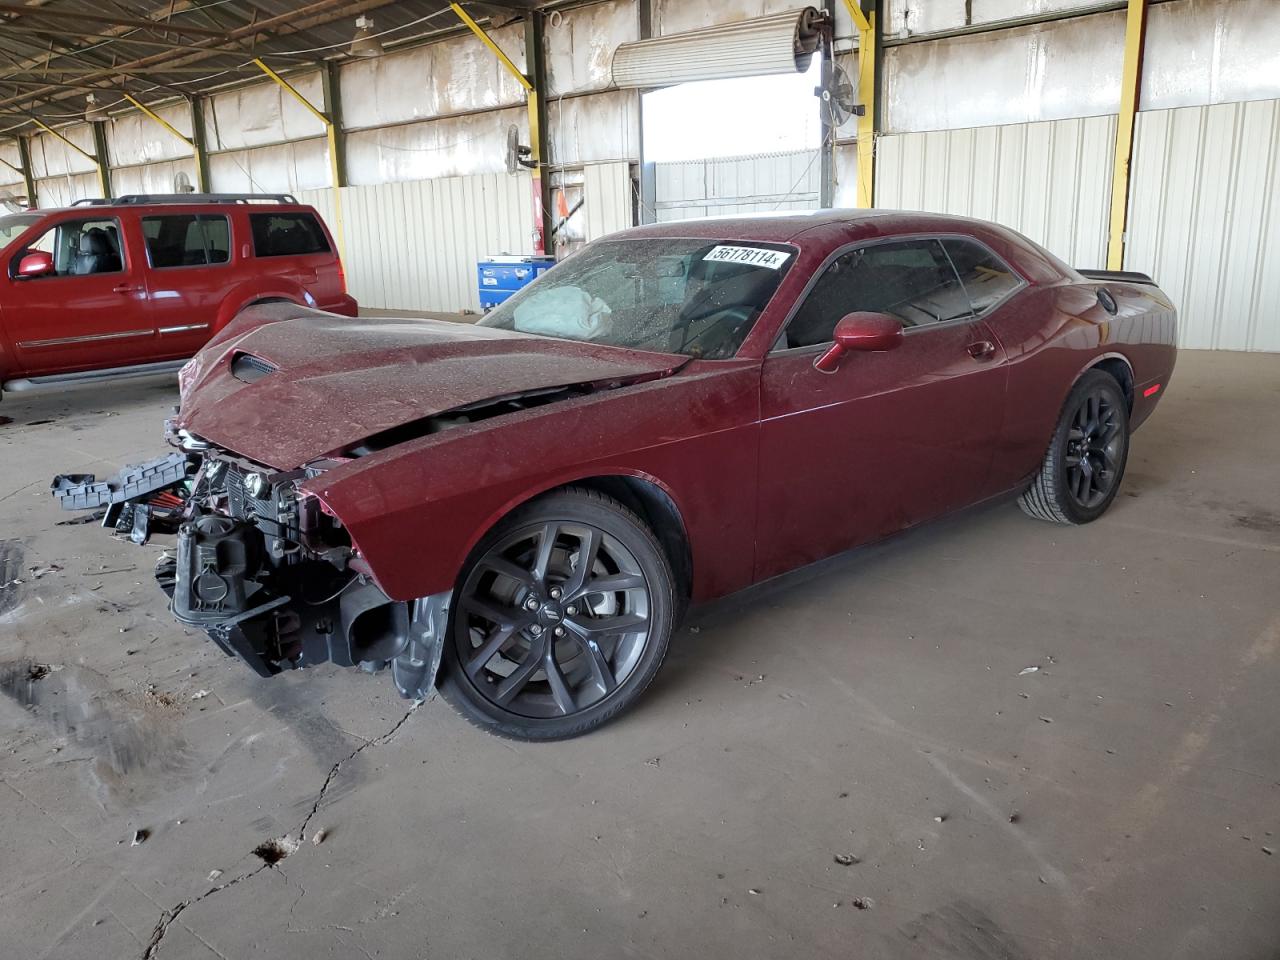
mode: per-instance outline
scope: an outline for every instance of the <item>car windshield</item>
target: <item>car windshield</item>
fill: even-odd
[[[0,217],[0,251],[4,250],[15,239],[29,227],[40,219],[40,214],[14,214]]]
[[[773,243],[666,238],[609,240],[593,243],[544,274],[534,283],[505,301],[480,321],[480,325],[560,338],[712,359],[732,358],[774,293],[795,257],[795,248]]]

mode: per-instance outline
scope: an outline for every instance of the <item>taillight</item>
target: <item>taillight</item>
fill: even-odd
[[[340,290],[340,293],[344,295],[347,293],[347,286],[344,267],[340,258],[337,258],[337,266]]]

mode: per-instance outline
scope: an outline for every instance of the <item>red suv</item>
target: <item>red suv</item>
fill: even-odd
[[[39,385],[174,370],[244,308],[257,303],[285,301],[355,317],[358,304],[346,293],[344,273],[331,237],[316,210],[287,195],[235,194],[130,195],[66,208],[0,216],[0,389],[19,390]]]

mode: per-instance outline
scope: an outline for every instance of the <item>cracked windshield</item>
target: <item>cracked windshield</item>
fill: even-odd
[[[781,244],[732,244],[703,239],[662,238],[603,242],[591,246],[547,272],[536,284],[508,300],[480,321],[481,325],[547,336],[710,359],[732,358],[769,301],[795,257],[795,249]]]

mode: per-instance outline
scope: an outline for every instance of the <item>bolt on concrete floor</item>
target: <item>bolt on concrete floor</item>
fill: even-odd
[[[1030,520],[1008,503],[972,511],[693,613],[661,675],[637,709],[593,736],[548,746],[507,743],[474,730],[435,699],[414,710],[394,696],[388,678],[324,666],[264,682],[170,619],[149,572],[159,546],[139,549],[90,526],[69,526],[46,492],[52,472],[107,472],[160,451],[160,421],[175,398],[171,382],[137,382],[46,397],[8,396],[0,407],[0,521],[0,787],[0,924],[5,956],[29,958],[420,958],[657,957],[1262,958],[1280,942],[1280,736],[1280,356],[1183,353],[1168,398],[1136,437],[1121,497],[1099,523],[1068,529]]]

